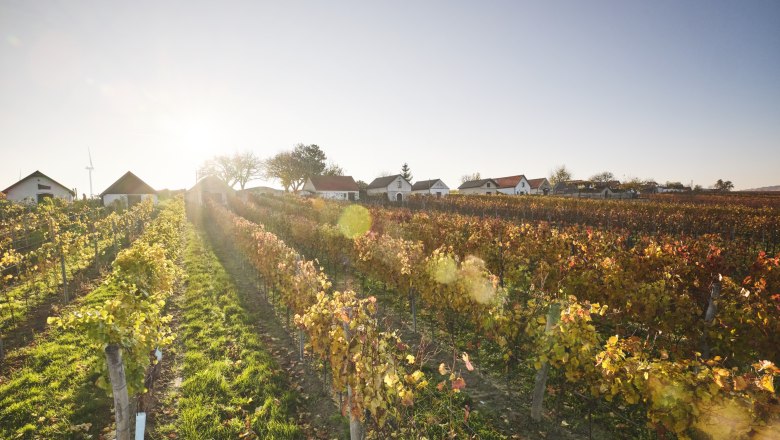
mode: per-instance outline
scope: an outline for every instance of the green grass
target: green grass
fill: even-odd
[[[33,345],[14,351],[7,360],[12,365],[22,363],[21,367],[13,371],[7,376],[0,376],[0,439],[19,438],[71,439],[86,438],[87,431],[95,434],[101,427],[84,425],[98,420],[106,424],[110,423],[110,410],[112,401],[109,395],[94,384],[101,374],[94,367],[102,353],[92,346],[88,337],[82,332],[66,331],[50,328],[48,332],[36,338]],[[108,286],[101,286],[88,295],[74,302],[73,307],[98,304],[115,295]]]
[[[284,373],[265,349],[252,327],[248,313],[242,307],[233,282],[202,237],[190,228],[185,256],[185,266],[188,276],[186,291],[178,300],[181,310],[176,346],[179,351],[176,369],[182,379],[180,388],[171,387],[163,399],[163,405],[172,416],[159,425],[152,438],[167,438],[172,432],[185,439],[232,439],[239,438],[298,439],[304,436],[294,420],[298,395],[291,390]]]

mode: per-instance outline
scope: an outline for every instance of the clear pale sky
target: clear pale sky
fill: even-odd
[[[547,176],[556,165],[564,164],[580,179],[607,169],[621,179],[632,176],[710,185],[719,178],[732,180],[738,189],[780,184],[780,1],[441,1],[105,2],[0,0],[0,190],[37,169],[81,193],[88,192],[87,147],[93,152],[95,193],[99,193],[129,169],[157,189],[191,187],[197,165],[214,154],[248,149],[265,158],[300,143],[316,143],[351,175],[368,182],[383,172],[397,173],[403,161],[410,164],[415,180],[441,178],[454,189],[463,174],[480,172],[485,178],[524,173],[529,178]]]

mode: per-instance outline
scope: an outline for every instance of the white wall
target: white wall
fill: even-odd
[[[43,177],[33,177],[25,180],[10,190],[7,195],[7,199],[13,201],[20,202],[37,203],[37,196],[40,194],[50,194],[54,197],[64,199],[69,202],[73,202],[73,197],[70,192],[55,183],[50,179]],[[46,185],[51,187],[51,189],[38,189],[38,184]]]
[[[104,206],[108,207],[112,206],[114,202],[118,200],[123,206],[127,206],[127,194],[107,194],[103,196],[103,202]],[[158,196],[155,194],[142,194],[142,200],[152,199],[155,206],[158,202]]]
[[[343,200],[341,201],[349,200],[349,193],[354,193],[354,200],[359,200],[359,191],[318,191],[314,193],[319,197],[324,199],[335,200]]]
[[[462,194],[481,194],[483,195],[488,193],[495,194],[499,193],[498,188],[491,182],[487,182],[480,187],[472,188],[461,189],[458,191]],[[486,185],[490,185],[489,187]]]

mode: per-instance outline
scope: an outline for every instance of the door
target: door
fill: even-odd
[[[348,192],[348,200],[350,201],[354,201],[356,200],[355,195],[356,195],[355,192]]]
[[[403,197],[401,193],[397,193],[396,197],[396,201],[398,202],[402,202],[403,201]]]

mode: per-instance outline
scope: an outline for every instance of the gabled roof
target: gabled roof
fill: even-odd
[[[535,178],[537,179],[532,179],[528,180],[529,186],[533,189],[538,189],[545,181],[549,186],[549,181],[545,178]]]
[[[525,176],[523,175],[516,175],[512,176],[497,178],[493,180],[498,184],[499,188],[512,188],[516,187]]]
[[[477,188],[481,187],[487,183],[492,182],[498,189],[498,183],[493,179],[482,179],[478,180],[474,180],[465,182],[459,186],[459,189]]]
[[[390,176],[375,178],[368,186],[367,189],[385,188],[397,178],[399,177],[404,178],[399,174]]]
[[[108,188],[99,195],[103,196],[107,194],[158,194],[155,190],[132,173],[129,171],[121,177]]]
[[[236,191],[220,178],[214,175],[207,175],[199,180],[189,191],[197,190],[211,192],[234,192]]]
[[[412,189],[413,191],[424,190],[428,190],[432,188],[434,184],[435,184],[441,180],[439,179],[433,179],[431,180],[419,181],[413,184]],[[442,184],[449,189],[446,184],[442,181]]]
[[[6,194],[15,187],[25,181],[32,178],[45,178],[69,192],[73,197],[75,194],[72,190],[68,188],[37,170],[36,171],[27,176],[15,183],[10,186],[1,192]]]
[[[309,178],[316,191],[359,191],[359,188],[352,176],[313,176]]]

